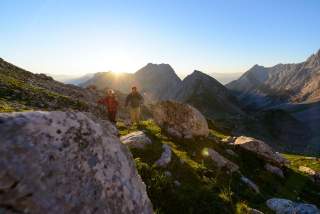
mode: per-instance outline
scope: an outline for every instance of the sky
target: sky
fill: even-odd
[[[304,61],[310,55],[320,49],[320,0],[161,0],[0,0],[0,57],[14,64],[36,73],[49,73],[61,75],[78,75],[111,70],[117,72],[134,72],[148,63],[169,63],[181,78],[196,69],[208,73],[227,73],[244,72],[255,64],[270,66],[280,63],[291,63]]]

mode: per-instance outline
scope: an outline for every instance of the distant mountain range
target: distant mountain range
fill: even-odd
[[[243,108],[251,112],[255,112],[264,110],[277,109],[282,110],[293,117],[303,125],[305,136],[309,135],[308,139],[302,140],[300,147],[304,146],[304,150],[315,151],[320,151],[320,101],[320,49],[317,53],[313,54],[304,62],[293,64],[279,64],[272,67],[266,67],[255,65],[238,79],[225,86],[237,97]],[[296,127],[294,130],[296,133],[302,130]],[[284,127],[289,130],[288,122]]]
[[[55,80],[64,83],[69,84],[78,85],[86,81],[94,76],[94,73],[89,73],[81,76],[75,75],[66,75],[46,74],[46,75],[50,76]]]
[[[92,78],[79,85],[83,87],[94,85],[99,89],[111,88],[125,93],[129,93],[133,85],[137,86],[140,91],[150,100],[165,100],[170,99],[192,104],[204,113],[207,117],[218,118],[228,115],[235,115],[243,113],[235,97],[220,83],[212,77],[199,71],[195,71],[184,79],[180,79],[170,65],[166,64],[154,64],[150,63],[145,66],[133,74],[125,73],[120,74],[111,72],[104,72],[95,74]]]
[[[226,85],[239,99],[247,108],[259,109],[285,103],[315,102],[320,100],[320,49],[317,53],[312,55],[305,62],[294,64],[279,64],[272,67],[265,67],[256,65],[246,72],[238,79]]]

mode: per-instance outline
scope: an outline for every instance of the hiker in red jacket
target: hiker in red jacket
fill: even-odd
[[[111,122],[116,123],[116,115],[118,107],[118,102],[114,92],[112,89],[109,89],[107,92],[107,93],[106,97],[103,98],[98,101],[98,104],[101,104],[106,106],[108,111],[108,117]]]

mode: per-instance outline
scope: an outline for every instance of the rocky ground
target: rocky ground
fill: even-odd
[[[136,163],[137,168],[143,180],[147,186],[147,191],[157,213],[254,213],[253,209],[266,213],[287,213],[283,210],[278,212],[276,207],[286,202],[279,199],[290,200],[292,204],[290,213],[294,213],[297,204],[301,207],[303,203],[310,203],[320,207],[320,187],[304,172],[298,170],[297,165],[305,165],[317,170],[320,165],[319,161],[315,161],[302,156],[282,155],[276,153],[268,146],[262,143],[258,147],[256,143],[241,146],[233,143],[235,139],[211,128],[208,138],[188,140],[168,137],[153,120],[147,120],[137,127],[128,127],[122,122],[117,123],[120,135],[125,136],[139,131],[144,137],[149,139],[143,148],[139,146],[130,148]],[[164,144],[171,149],[171,157],[167,159],[166,164],[158,165],[165,151]],[[310,211],[305,213],[318,213],[317,208]],[[243,137],[238,140],[243,141]]]

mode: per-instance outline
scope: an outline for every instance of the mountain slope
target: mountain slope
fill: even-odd
[[[239,114],[243,113],[242,112],[236,100],[223,85],[210,76],[198,71],[193,72],[182,81],[176,74],[170,65],[166,64],[154,64],[150,63],[145,66],[133,74],[117,74],[110,72],[98,73],[92,78],[80,86],[85,87],[91,85],[95,85],[99,89],[111,88],[125,93],[129,93],[132,85],[136,85],[148,101],[166,100],[170,99],[188,103],[196,107],[204,114],[208,117],[215,118]]]
[[[87,90],[76,86],[64,84],[56,81],[44,74],[34,74],[28,71],[22,69],[1,59],[0,60],[0,111],[3,112],[19,111],[24,110],[61,110],[70,109],[84,111],[89,111],[98,115],[103,114],[96,105],[96,101],[101,94],[98,93],[100,92]]]
[[[95,85],[99,89],[112,88],[112,89],[121,91],[123,93],[129,93],[132,86],[137,86],[140,91],[144,93],[149,97],[156,100],[161,99],[159,100],[171,98],[174,90],[178,87],[181,81],[174,71],[170,65],[166,64],[154,64],[150,63],[145,66],[133,74],[129,73],[125,73],[103,72],[95,74],[94,77],[80,85],[84,87],[91,85]]]
[[[320,49],[317,53],[312,55],[304,62],[296,64],[281,64],[271,67],[265,67],[256,65],[249,70],[238,79],[228,84],[227,87],[234,92],[245,105],[250,108],[263,108],[287,102],[293,103],[306,102],[314,102],[320,100]]]
[[[144,67],[139,70],[135,73],[135,77],[136,81],[140,83],[140,86],[143,91],[151,93],[154,97],[161,100],[166,99],[173,98],[174,93],[180,85],[182,80],[177,76],[175,72],[169,64],[157,64],[159,65],[149,63]]]
[[[102,89],[109,88],[121,91],[121,92],[126,93],[130,91],[132,85],[137,84],[135,80],[134,75],[130,73],[117,73],[110,71],[106,72],[102,72],[96,73],[93,77],[81,84],[80,85],[81,87],[85,87],[93,85],[102,90]]]
[[[223,85],[213,78],[201,72],[196,70],[191,74],[184,79],[180,87],[177,91],[174,99],[179,101],[188,103],[194,106],[199,109],[202,113],[208,117],[217,118],[226,116],[231,115],[241,114],[243,113],[238,104],[236,99]]]

